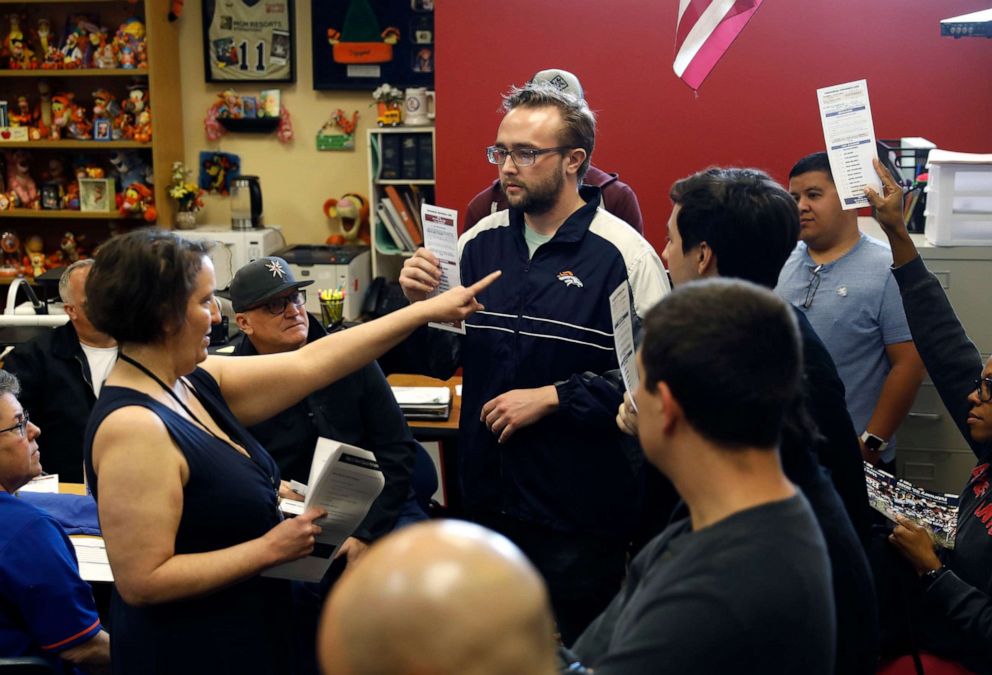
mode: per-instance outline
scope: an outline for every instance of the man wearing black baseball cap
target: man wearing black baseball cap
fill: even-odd
[[[268,256],[256,260],[238,270],[226,294],[231,300],[235,312],[244,312],[258,307],[278,297],[294,295],[303,288],[312,284],[313,280],[297,281],[288,263],[280,257]],[[305,291],[303,299],[299,304],[305,303]],[[292,289],[293,293],[286,293]]]
[[[277,461],[284,479],[304,482],[308,479],[313,450],[319,435],[364,448],[374,453],[383,471],[386,486],[354,534],[341,548],[349,563],[356,561],[372,541],[401,525],[427,518],[411,495],[411,476],[418,448],[380,367],[374,362],[360,370],[335,382],[272,418],[248,428]],[[259,258],[238,270],[227,293],[234,307],[236,323],[244,334],[234,351],[235,356],[289,352],[327,335],[318,320],[305,312],[305,289],[313,280],[297,280],[286,261],[278,256]]]

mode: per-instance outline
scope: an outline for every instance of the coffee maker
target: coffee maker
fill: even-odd
[[[232,180],[231,185],[231,211],[232,229],[237,230],[248,230],[263,228],[263,214],[262,197],[259,177],[242,175]]]

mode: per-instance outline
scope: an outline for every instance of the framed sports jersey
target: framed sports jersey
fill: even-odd
[[[294,0],[202,0],[205,77],[207,82],[294,82],[296,74]]]

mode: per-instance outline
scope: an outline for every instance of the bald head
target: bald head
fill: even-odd
[[[460,521],[430,521],[407,527],[375,544],[356,567],[337,583],[324,609],[317,646],[324,675],[552,675],[556,672],[554,626],[543,581],[521,552],[504,537],[479,526]]]

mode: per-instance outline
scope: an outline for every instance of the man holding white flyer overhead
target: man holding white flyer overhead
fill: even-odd
[[[505,281],[479,298],[486,310],[465,323],[465,335],[423,328],[408,339],[407,351],[416,370],[447,378],[461,365],[465,372],[459,439],[460,481],[469,517],[504,534],[520,546],[547,580],[563,640],[571,641],[610,600],[624,576],[627,536],[637,513],[637,495],[643,458],[637,446],[618,431],[612,421],[624,392],[618,376],[610,296],[621,284],[629,289],[635,331],[641,316],[669,290],[661,260],[648,242],[626,223],[602,209],[599,189],[580,185],[595,144],[595,119],[585,102],[542,82],[512,89],[503,101],[506,112],[486,159],[499,167],[499,178],[510,208],[484,218],[458,241],[458,260],[462,283],[484,276],[489,270],[502,269]],[[399,281],[408,300],[424,300],[441,285],[441,260],[427,247],[405,262]]]

